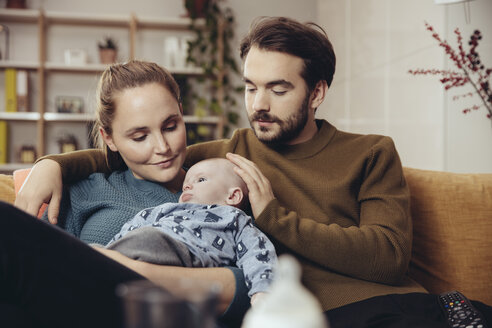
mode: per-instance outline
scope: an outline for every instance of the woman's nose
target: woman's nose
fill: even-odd
[[[155,142],[154,147],[157,153],[163,154],[169,151],[170,148],[168,143],[165,137],[164,136],[160,136],[156,138]]]

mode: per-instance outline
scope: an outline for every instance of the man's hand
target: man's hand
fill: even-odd
[[[231,153],[227,153],[226,156],[232,163],[236,165],[234,169],[237,174],[243,179],[247,186],[249,191],[249,199],[254,217],[258,217],[274,197],[270,182],[253,162],[239,155]]]
[[[33,166],[29,174],[17,195],[15,201],[15,206],[36,217],[43,203],[49,203],[48,212],[49,223],[56,224],[59,212],[62,193],[62,178],[61,169],[58,163],[49,159],[44,159]]]

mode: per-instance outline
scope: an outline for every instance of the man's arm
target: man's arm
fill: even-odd
[[[37,163],[45,159],[50,159],[58,163],[61,169],[62,175],[63,183],[74,183],[86,178],[93,173],[98,172],[105,173],[109,173],[111,172],[107,165],[104,153],[101,149],[88,149],[86,150],[82,150],[70,152],[62,154],[56,154],[48,155],[40,158],[35,162]]]
[[[94,172],[108,172],[104,154],[101,150],[93,149],[72,152],[64,154],[41,157],[32,168],[26,180],[19,191],[15,201],[16,206],[34,216],[36,216],[40,208],[43,203],[48,203],[48,217],[51,223],[56,223],[59,212],[62,193],[63,183],[71,183],[79,181],[87,177]]]

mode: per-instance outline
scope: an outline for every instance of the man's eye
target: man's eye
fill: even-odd
[[[275,95],[280,96],[286,94],[287,91],[278,91],[272,90]]]
[[[245,90],[247,93],[252,93],[256,91],[256,89],[251,87],[246,87]]]

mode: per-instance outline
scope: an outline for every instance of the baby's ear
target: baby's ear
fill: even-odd
[[[241,204],[242,201],[244,196],[243,191],[238,187],[233,187],[235,188],[230,188],[229,191],[228,197],[226,200],[226,204],[232,206],[236,206],[240,204]]]

